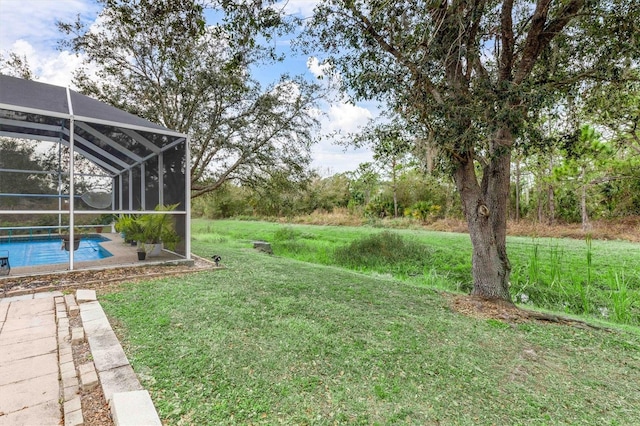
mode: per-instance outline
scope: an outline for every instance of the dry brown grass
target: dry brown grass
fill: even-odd
[[[586,234],[590,234],[594,239],[603,240],[624,240],[634,242],[640,242],[640,216],[634,216],[615,220],[601,220],[592,222],[591,229],[587,232],[583,231],[581,224],[577,223],[569,224],[559,224],[551,225],[525,220],[519,222],[511,221],[508,222],[508,235],[515,236],[545,237],[554,238],[567,238],[584,239]],[[463,220],[449,219],[442,219],[431,224],[423,225],[425,229],[448,232],[460,232],[465,233],[469,231],[466,224]]]
[[[525,220],[508,222],[508,235],[519,236],[584,239],[588,232],[594,239],[603,240],[624,240],[634,242],[640,242],[640,216],[631,216],[614,220],[601,220],[592,222],[591,229],[587,232],[583,231],[580,223],[551,225]],[[340,209],[330,213],[317,211],[309,215],[285,219],[279,219],[278,222],[318,225],[353,226],[360,226],[369,222],[361,215],[349,213],[348,209]],[[405,218],[386,218],[379,221],[380,227],[399,228],[420,228],[434,231],[467,233],[468,229],[465,221],[460,219],[441,219],[428,223],[421,223],[413,219]]]
[[[302,224],[317,225],[351,226],[360,226],[366,223],[366,219],[360,215],[350,213],[345,207],[340,209],[334,209],[332,213],[317,210],[310,214],[287,219],[282,218],[277,221],[281,222]]]
[[[536,223],[528,221],[514,222],[509,222],[508,227],[508,235],[530,236],[560,238],[570,238],[583,239],[589,233],[594,239],[603,240],[625,240],[633,242],[640,242],[640,216],[635,216],[614,220],[601,220],[592,222],[590,230],[586,232],[582,230],[581,224],[558,224],[552,225]]]

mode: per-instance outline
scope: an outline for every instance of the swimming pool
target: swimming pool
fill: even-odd
[[[62,240],[59,238],[52,238],[48,239],[12,239],[11,242],[0,240],[0,254],[4,255],[8,250],[10,265],[13,269],[15,267],[34,266],[52,264],[60,264],[69,262],[69,253],[62,248]],[[103,259],[113,255],[101,246],[100,242],[109,240],[103,237],[89,237],[81,239],[79,247],[74,253],[74,261],[89,261]]]

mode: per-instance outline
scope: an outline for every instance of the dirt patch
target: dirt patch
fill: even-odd
[[[454,311],[470,317],[482,319],[495,319],[511,325],[530,322],[564,325],[585,329],[590,329],[609,330],[582,321],[570,318],[523,309],[504,301],[488,299],[481,297],[469,295],[442,294],[448,299],[451,309]]]
[[[192,265],[187,263],[177,263],[121,267],[61,272],[25,276],[7,277],[0,278],[0,297],[6,297],[17,296],[34,292],[71,290],[79,288],[94,289],[102,289],[125,282],[170,276],[217,268],[214,264],[202,258],[194,256]]]
[[[111,417],[109,406],[105,399],[101,386],[98,386],[90,391],[81,391],[81,398],[82,412],[83,414],[84,426],[112,426],[114,423]]]

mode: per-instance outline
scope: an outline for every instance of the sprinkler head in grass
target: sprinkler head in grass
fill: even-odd
[[[213,255],[212,258],[213,259],[216,266],[219,266],[219,264],[221,260],[221,256],[217,255]]]

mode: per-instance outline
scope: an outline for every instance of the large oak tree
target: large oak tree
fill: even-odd
[[[234,179],[253,186],[269,180],[272,174],[296,176],[306,175],[316,124],[315,100],[317,96],[317,87],[302,80],[284,75],[265,87],[252,74],[261,66],[279,59],[270,44],[257,41],[268,41],[273,32],[282,28],[277,16],[271,9],[259,10],[251,14],[251,25],[242,25],[249,15],[237,13],[242,2],[195,0],[98,0],[105,6],[95,23],[89,28],[79,23],[59,23],[60,29],[69,36],[62,45],[84,56],[84,66],[75,73],[74,83],[86,94],[190,136],[192,157],[191,182],[194,197],[214,191],[226,181]],[[210,26],[204,22],[207,9],[220,20]]]
[[[326,62],[333,65],[342,77],[345,87],[355,99],[375,99],[387,103],[395,113],[430,130],[441,153],[445,155],[460,195],[472,242],[473,295],[510,301],[509,286],[510,265],[507,254],[506,239],[511,156],[516,144],[539,142],[519,138],[528,122],[541,110],[568,96],[575,96],[582,87],[632,74],[624,71],[637,66],[640,46],[640,4],[635,0],[398,0],[322,0],[307,25],[306,47],[311,51],[319,44],[327,55]]]

